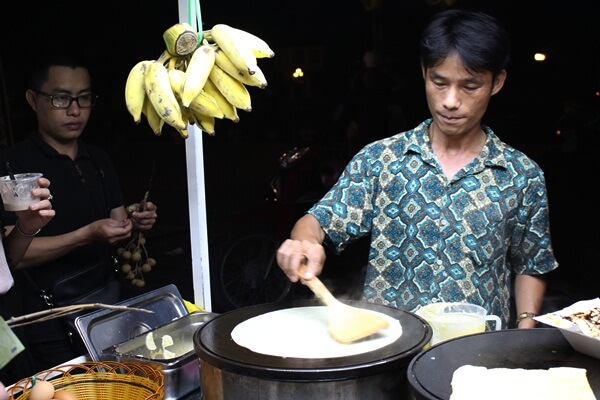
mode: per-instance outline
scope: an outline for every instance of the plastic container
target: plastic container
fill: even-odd
[[[434,345],[443,341],[462,336],[486,331],[486,322],[491,320],[494,324],[494,330],[501,330],[501,322],[498,316],[494,315],[488,315],[486,310],[482,307],[471,303],[443,303],[434,303],[423,307],[415,312],[429,323],[433,330],[433,334],[430,345]]]

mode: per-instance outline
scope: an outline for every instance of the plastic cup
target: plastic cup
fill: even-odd
[[[498,316],[494,315],[488,315],[486,310],[482,307],[474,304],[466,303],[434,303],[423,307],[415,312],[424,319],[432,326],[433,334],[430,345],[454,338],[471,334],[486,332],[486,321],[493,321],[495,330],[501,329],[501,322]]]
[[[27,210],[30,204],[40,201],[40,198],[32,196],[31,190],[39,187],[38,179],[44,175],[40,173],[24,173],[22,174],[15,174],[13,179],[9,176],[0,177],[0,192],[4,206],[5,211],[16,211]]]

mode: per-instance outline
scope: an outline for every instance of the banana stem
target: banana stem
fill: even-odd
[[[163,64],[163,65],[169,61],[173,56],[166,50],[158,57],[157,61]]]

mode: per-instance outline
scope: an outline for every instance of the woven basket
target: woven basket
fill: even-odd
[[[160,371],[148,365],[142,364],[107,361],[103,362],[87,362],[76,364],[69,364],[40,372],[35,375],[36,379],[50,381],[54,386],[56,390],[66,389],[73,393],[79,400],[108,400],[116,399],[139,400],[161,400],[164,396],[164,377]],[[28,400],[31,387],[32,378],[26,378],[21,380],[8,389],[9,400]]]

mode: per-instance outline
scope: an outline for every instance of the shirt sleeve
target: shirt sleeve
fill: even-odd
[[[511,251],[513,270],[518,274],[536,275],[547,273],[558,267],[558,264],[554,256],[551,240],[550,229],[549,209],[547,191],[543,174],[540,172],[538,178],[533,180],[524,198],[524,205],[522,213],[523,222],[525,227],[522,238]]]
[[[371,229],[374,212],[373,202],[374,180],[376,174],[373,167],[377,162],[370,157],[367,150],[363,149],[348,164],[337,182],[320,201],[307,212],[316,218],[326,234],[328,241],[332,244],[332,248],[335,252],[339,253],[349,244],[361,237],[368,235]]]

